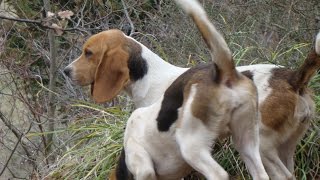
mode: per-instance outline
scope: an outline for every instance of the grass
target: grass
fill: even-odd
[[[105,179],[114,167],[118,156],[122,147],[123,134],[126,121],[130,113],[128,112],[121,112],[112,108],[105,108],[99,107],[99,109],[95,108],[99,115],[98,117],[86,117],[73,122],[69,127],[65,129],[65,133],[70,134],[71,138],[68,144],[72,144],[59,159],[53,170],[48,174],[49,179]],[[295,158],[295,170],[297,178],[303,180],[319,178],[320,169],[319,164],[320,160],[320,156],[318,151],[320,147],[319,122],[319,117],[315,117],[307,133],[297,148]],[[247,171],[237,152],[233,148],[230,139],[216,144],[213,151],[215,159],[229,172],[230,176],[236,179],[251,179]],[[318,93],[316,99],[318,114],[320,107],[320,96]],[[79,104],[76,108],[91,108],[84,104]]]
[[[72,105],[76,108],[84,109],[91,112],[93,111],[97,112],[97,116],[88,116],[75,121],[68,127],[64,129],[64,133],[69,135],[72,138],[65,144],[70,144],[63,155],[58,161],[53,169],[47,177],[49,179],[105,179],[114,165],[122,147],[122,142],[124,129],[129,113],[121,110],[119,107],[114,107],[104,108],[96,105],[88,104],[84,102],[80,102],[80,103]]]

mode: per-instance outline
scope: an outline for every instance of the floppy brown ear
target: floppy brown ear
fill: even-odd
[[[98,66],[96,71],[94,84],[91,87],[91,91],[94,101],[100,103],[108,101],[115,97],[119,93],[129,80],[129,71],[127,63],[129,56],[125,51],[120,48],[116,48],[104,54]]]

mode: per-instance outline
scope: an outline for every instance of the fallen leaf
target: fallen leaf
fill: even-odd
[[[72,11],[68,10],[64,11],[62,11],[58,12],[58,16],[63,19],[71,19],[71,16],[75,15],[74,14]]]
[[[54,28],[55,33],[59,36],[60,36],[64,33],[63,32],[62,28],[58,25],[54,23],[50,26]]]
[[[49,18],[54,16],[55,14],[49,11],[47,13],[47,17],[49,17]]]

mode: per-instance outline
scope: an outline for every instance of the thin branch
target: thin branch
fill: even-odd
[[[23,19],[11,17],[0,15],[0,19],[5,19],[13,21],[21,22],[32,23],[37,24],[41,26],[43,25],[41,21],[32,20],[28,19]]]
[[[3,174],[8,165],[10,161],[18,146],[22,138],[22,137],[21,135],[17,142],[14,148],[11,152],[11,153],[4,166],[0,173],[0,176]]]
[[[0,177],[4,172],[6,168],[7,168],[10,161],[17,148],[21,141],[23,136],[25,135],[23,134],[21,134],[16,144],[15,145],[14,149],[11,151],[11,153],[4,166],[0,173]],[[31,128],[31,123],[30,126],[28,130],[28,132]],[[2,118],[2,112],[0,115]]]
[[[18,140],[22,135],[22,134],[16,127],[12,125],[9,121],[0,110],[0,118],[5,125],[6,126],[7,126],[16,137]],[[28,157],[31,158],[32,156],[31,154],[26,147],[26,143],[22,141],[21,140],[21,145],[25,152]]]
[[[48,127],[48,131],[50,132],[54,132],[55,128],[55,119],[54,121],[56,106],[56,99],[53,93],[57,87],[56,88],[57,70],[57,55],[58,43],[56,39],[52,30],[49,30],[48,34],[48,38],[50,49],[50,59],[49,80],[49,85],[48,89],[50,90],[48,96],[48,123],[49,121]],[[49,133],[47,136],[47,144],[48,142],[46,149],[48,153],[47,155],[49,155],[48,159],[54,161],[54,155],[52,154],[53,150],[52,149],[54,145],[53,133]],[[43,0],[45,12],[47,13],[47,12],[51,11],[51,5],[49,0]]]
[[[131,28],[129,36],[132,36],[135,30],[135,28],[131,19],[128,13],[127,8],[125,4],[124,0],[121,0],[121,1],[123,8],[124,12],[129,23]]]
[[[9,17],[1,15],[0,14],[0,19],[4,19],[13,21],[20,22],[35,24],[41,27],[54,30],[57,30],[57,27],[55,27],[48,25],[44,24],[48,21],[40,21],[28,19],[24,19],[18,18]],[[83,29],[79,28],[68,28],[62,29],[64,28],[60,28],[59,30],[64,31],[79,31],[83,32],[87,34],[91,34],[89,32]]]

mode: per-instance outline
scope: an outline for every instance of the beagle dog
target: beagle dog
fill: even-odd
[[[205,12],[198,2],[194,0],[177,1],[193,19],[209,48],[213,63],[195,66],[182,74],[168,87],[164,94],[152,105],[136,109],[131,115],[128,120],[124,136],[124,149],[120,160],[123,165],[122,172],[116,175],[117,179],[126,179],[149,180],[162,179],[175,180],[183,178],[194,169],[210,180],[219,179],[229,179],[228,174],[211,156],[212,146],[216,139],[231,133],[235,146],[254,179],[269,179],[262,162],[259,150],[259,124],[258,97],[256,88],[251,80],[236,70],[230,50],[224,39],[210,22]],[[125,173],[129,177],[122,178]]]
[[[294,166],[293,157],[296,145],[304,134],[314,113],[315,109],[311,91],[307,88],[307,84],[314,73],[319,69],[320,65],[319,55],[320,53],[320,35],[317,35],[315,49],[311,51],[304,63],[299,69],[295,71],[283,68],[273,65],[255,65],[236,67],[243,74],[253,80],[254,84],[257,86],[258,94],[259,109],[261,113],[261,122],[259,122],[260,136],[260,152],[263,163],[271,179],[294,179]],[[159,99],[174,80],[188,69],[174,66],[163,60],[157,55],[140,43],[117,30],[108,30],[90,37],[83,47],[83,51],[80,57],[66,67],[64,71],[75,84],[84,85],[91,85],[93,99],[98,102],[104,102],[109,100],[118,94],[121,90],[125,90],[131,96],[136,107],[144,107],[153,104]],[[121,168],[124,162],[122,161],[118,166],[116,172],[121,172]]]

